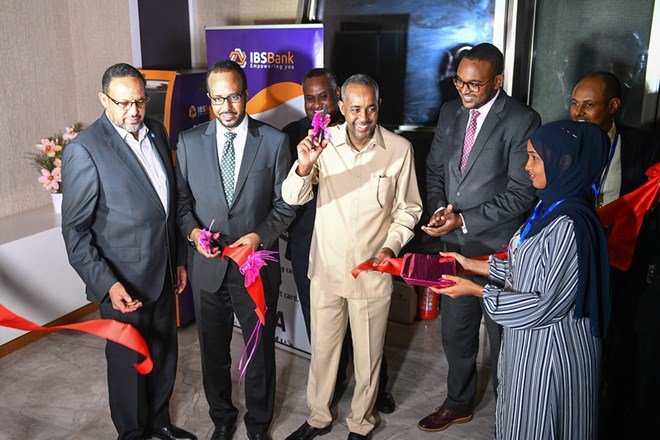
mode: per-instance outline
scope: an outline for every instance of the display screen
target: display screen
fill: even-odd
[[[146,82],[146,92],[150,99],[147,108],[147,115],[151,118],[156,120],[164,124],[165,120],[166,98],[169,85],[169,81],[148,79]]]

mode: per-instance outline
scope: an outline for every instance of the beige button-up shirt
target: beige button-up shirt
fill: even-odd
[[[417,183],[412,146],[407,140],[379,126],[369,144],[359,152],[347,142],[346,123],[331,128],[332,142],[320,155],[310,175],[302,177],[296,173],[297,160],[282,186],[283,200],[292,205],[302,205],[314,197],[312,186],[318,183],[317,208],[310,255],[309,278],[318,280],[323,290],[348,298],[365,298],[389,295],[392,291],[392,280],[390,275],[370,271],[364,272],[354,279],[350,271],[360,263],[374,257],[385,247],[390,248],[397,256],[401,249],[414,235],[413,230],[421,215],[422,204]]]

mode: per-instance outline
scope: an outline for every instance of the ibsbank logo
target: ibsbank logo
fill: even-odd
[[[292,51],[288,51],[280,53],[276,53],[271,51],[261,51],[245,52],[240,48],[236,48],[230,53],[229,58],[237,63],[243,68],[245,68],[249,61],[249,67],[253,69],[265,69],[288,70],[294,69],[295,61],[294,53]]]
[[[230,51],[229,57],[232,61],[236,62],[241,68],[245,68],[245,67],[247,63],[247,58],[245,52],[244,52],[239,48],[235,48],[231,53]]]

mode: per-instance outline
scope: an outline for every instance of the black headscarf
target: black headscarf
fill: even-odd
[[[541,126],[531,135],[530,140],[534,148],[545,164],[546,188],[536,191],[541,203],[541,211],[529,230],[528,236],[533,236],[559,216],[565,215],[571,218],[574,223],[578,260],[578,290],[575,308],[575,318],[590,317],[591,333],[600,338],[606,334],[610,312],[609,273],[609,260],[607,250],[607,244],[602,225],[594,209],[591,187],[605,166],[610,143],[609,138],[597,125],[588,122],[558,121]],[[563,200],[544,217],[544,212],[552,205],[559,200]]]

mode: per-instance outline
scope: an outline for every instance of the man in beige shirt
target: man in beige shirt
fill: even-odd
[[[392,288],[391,276],[375,272],[364,272],[355,280],[350,271],[363,261],[373,259],[375,266],[385,259],[396,256],[413,235],[413,230],[421,215],[422,209],[415,171],[411,143],[377,125],[380,100],[377,82],[365,75],[357,74],[346,80],[341,89],[340,110],[346,119],[345,123],[330,129],[331,141],[323,140],[321,145],[307,137],[297,146],[298,158],[282,186],[282,197],[290,205],[302,205],[313,198],[312,185],[318,185],[317,210],[311,247],[309,273],[311,281],[311,360],[307,391],[307,398],[311,413],[306,422],[286,440],[310,440],[332,430],[331,405],[342,343],[347,324],[351,325],[354,349],[355,389],[347,422],[350,440],[369,439],[376,422],[372,413],[377,393],[379,372]]]

